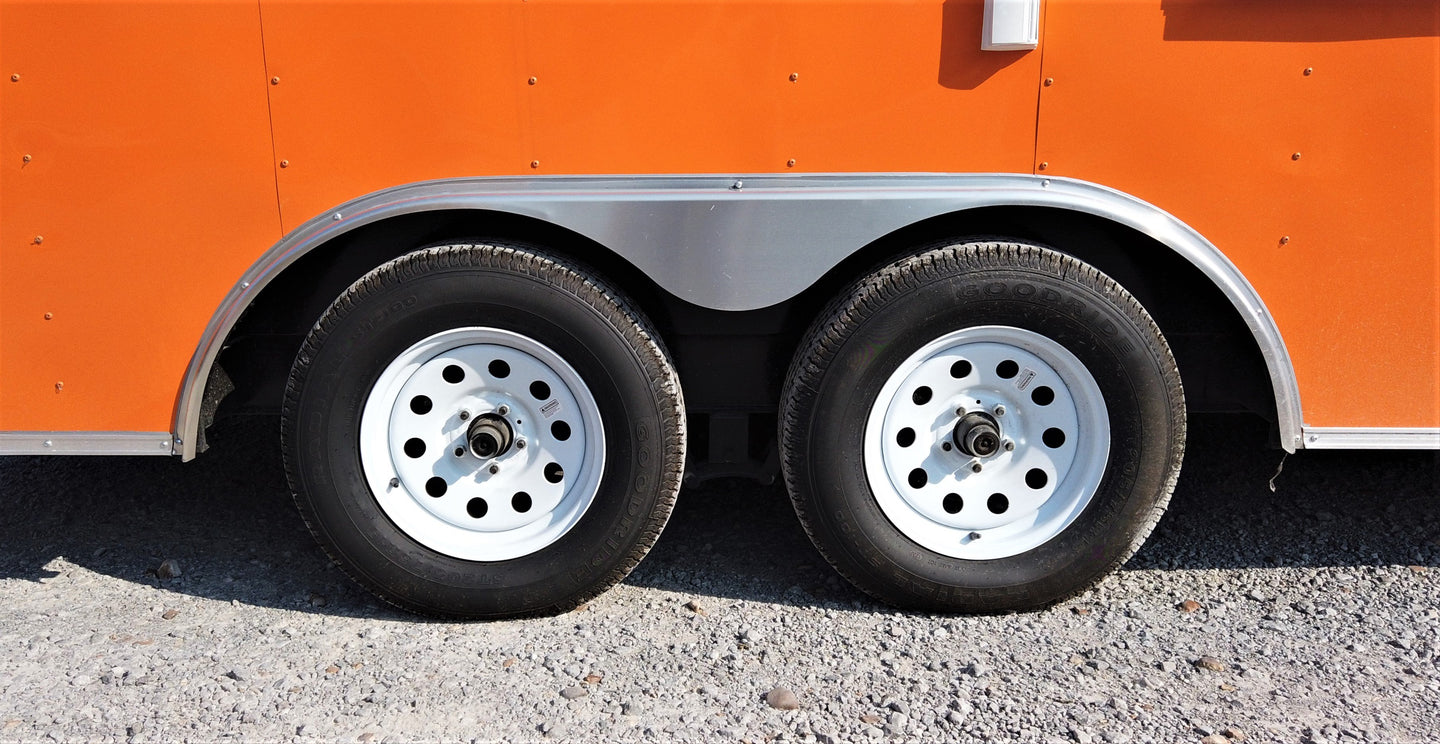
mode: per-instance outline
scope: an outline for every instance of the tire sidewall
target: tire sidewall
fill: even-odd
[[[512,615],[568,607],[613,582],[612,574],[628,559],[661,504],[665,454],[656,377],[603,308],[540,277],[495,267],[455,267],[402,277],[403,272],[381,273],[357,303],[340,313],[310,361],[294,419],[295,465],[303,507],[311,510],[321,538],[364,583],[385,595],[388,587],[408,605],[431,613],[476,616]],[[525,335],[555,351],[577,371],[599,406],[607,452],[596,496],[579,522],[552,544],[526,556],[495,562],[466,561],[433,551],[404,533],[385,515],[367,483],[358,450],[361,411],[382,370],[418,340],[456,327],[500,328]]]

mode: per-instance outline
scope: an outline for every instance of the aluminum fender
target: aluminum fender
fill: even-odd
[[[224,339],[258,293],[297,258],[334,238],[358,227],[401,215],[434,210],[487,210],[533,217],[584,235],[631,262],[666,290],[690,302],[722,311],[766,308],[797,295],[848,256],[881,237],[927,218],[988,206],[1037,206],[1087,213],[1133,228],[1184,256],[1216,284],[1244,317],[1266,361],[1275,397],[1281,441],[1290,452],[1300,445],[1301,413],[1296,379],[1281,334],[1256,291],[1228,258],[1201,235],[1161,209],[1116,190],[1079,180],[1010,174],[837,174],[831,175],[647,176],[472,178],[413,183],[365,195],[306,222],[268,250],[235,284],[211,319],[187,368],[174,416],[180,454],[186,459],[194,458],[203,388]]]

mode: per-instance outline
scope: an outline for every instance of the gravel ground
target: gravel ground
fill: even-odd
[[[975,618],[898,613],[847,588],[810,548],[779,488],[727,482],[687,490],[659,545],[628,581],[578,611],[552,618],[468,624],[420,620],[381,605],[326,563],[290,506],[268,428],[235,426],[223,448],[189,464],[158,458],[4,458],[0,468],[8,514],[0,535],[0,740],[377,742],[423,740],[887,741],[898,740],[1085,742],[1430,742],[1440,739],[1440,515],[1436,453],[1306,453],[1288,458],[1273,495],[1266,485],[1281,457],[1217,420],[1200,420],[1171,511],[1125,570],[1071,602],[1039,613]]]

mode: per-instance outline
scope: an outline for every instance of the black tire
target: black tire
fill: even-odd
[[[1042,608],[1085,590],[1127,560],[1149,534],[1167,504],[1179,472],[1185,442],[1185,404],[1179,375],[1170,349],[1152,319],[1132,296],[1101,272],[1071,257],[1037,245],[1007,242],[970,242],[932,247],[879,270],[848,288],[822,315],[799,346],[783,395],[780,437],[784,475],[800,521],[822,555],[855,586],[881,600],[901,607],[934,611],[999,612]],[[957,331],[985,333],[985,328],[1016,329],[1037,334],[1074,355],[1097,386],[1107,414],[1075,397],[1074,410],[1091,409],[1096,420],[1109,422],[1108,454],[1091,468],[1099,482],[1090,494],[1069,494],[1079,500],[1067,525],[1041,543],[1017,553],[978,561],[942,554],[916,543],[883,512],[866,470],[885,465],[866,461],[867,420],[884,385],[924,347]],[[969,465],[942,474],[963,484]],[[935,445],[948,457],[954,444],[937,440]],[[1061,498],[1068,480],[1045,499]]]
[[[417,613],[450,618],[493,618],[561,612],[572,609],[622,580],[651,548],[669,517],[681,482],[685,446],[683,403],[677,376],[655,332],[632,305],[588,271],[529,246],[493,244],[437,246],[400,257],[373,270],[343,293],[310,331],[292,367],[283,404],[282,440],[287,475],[300,511],[320,545],[359,583],[389,602]],[[568,530],[535,551],[502,560],[469,560],[435,550],[401,529],[380,504],[361,456],[362,413],[373,388],[397,358],[434,335],[476,327],[520,334],[548,348],[573,369],[599,409],[592,431],[603,431],[603,463],[594,495]],[[546,421],[532,421],[530,453],[539,457]],[[523,438],[517,408],[512,417],[516,442]],[[489,471],[476,448],[464,454]],[[473,479],[464,488],[484,486],[479,469]],[[516,458],[526,455],[523,445],[505,450]],[[467,410],[453,414],[458,420],[475,422]]]

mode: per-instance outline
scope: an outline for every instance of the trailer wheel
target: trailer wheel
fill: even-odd
[[[977,242],[934,247],[886,267],[855,284],[834,302],[800,345],[783,394],[781,443],[785,478],[800,520],[821,553],[857,587],[888,603],[926,610],[992,612],[1043,607],[1089,587],[1132,555],[1159,519],[1176,482],[1184,448],[1185,410],[1180,378],[1168,346],[1151,318],[1131,295],[1099,271],[1067,255],[1023,243]]]
[[[287,474],[299,508],[320,544],[353,578],[389,602],[420,613],[457,618],[483,618],[565,611],[623,580],[653,545],[674,506],[684,462],[683,404],[676,374],[648,321],[592,274],[533,248],[515,245],[448,245],[405,255],[370,272],[339,297],[310,332],[290,372],[283,412],[283,441]]]

